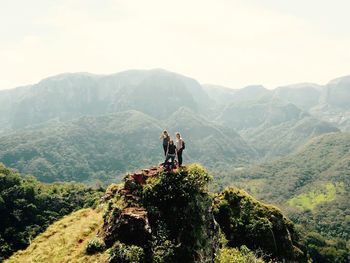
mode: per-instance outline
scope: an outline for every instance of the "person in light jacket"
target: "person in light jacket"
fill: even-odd
[[[176,140],[175,144],[176,146],[177,156],[179,167],[183,166],[182,165],[183,160],[182,158],[182,154],[184,147],[184,142],[182,138],[180,133],[178,131],[176,134]]]

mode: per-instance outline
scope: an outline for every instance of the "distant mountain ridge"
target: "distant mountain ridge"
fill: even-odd
[[[83,156],[89,156],[89,160],[106,158],[106,162],[114,162],[104,167],[100,178],[110,177],[113,170],[118,174],[129,169],[120,160],[130,159],[129,168],[133,169],[159,160],[159,149],[156,138],[162,129],[169,129],[182,132],[188,146],[184,154],[187,160],[201,162],[210,168],[217,166],[240,166],[285,155],[295,150],[309,139],[324,133],[339,131],[322,115],[318,118],[311,113],[314,108],[315,98],[300,99],[307,95],[320,93],[319,89],[310,84],[306,87],[300,86],[296,89],[282,87],[275,90],[269,90],[260,85],[253,85],[237,90],[200,84],[194,79],[161,69],[152,70],[131,70],[109,75],[96,75],[88,73],[70,73],[62,74],[45,79],[36,84],[11,90],[0,91],[0,101],[3,105],[0,109],[0,161],[11,167],[15,167],[24,173],[31,173],[45,181],[75,179],[81,182],[85,179],[98,178],[97,174],[92,176],[91,171],[97,171],[101,166],[92,167]],[[141,159],[143,164],[132,164],[132,156],[138,156],[145,149],[146,153]],[[151,143],[134,144],[138,141],[137,137],[154,138]],[[121,135],[130,136],[125,130],[129,130],[137,139],[123,141]],[[65,148],[60,148],[63,141],[71,141],[71,136],[78,139]],[[73,147],[80,141],[91,147],[84,150]],[[100,152],[101,144],[112,151],[110,156]],[[123,153],[116,153],[113,147],[119,150],[118,143],[124,144]],[[65,153],[70,148],[73,162],[69,162]],[[51,179],[42,177],[49,170]],[[113,131],[107,130],[110,122],[113,126]],[[127,112],[133,112],[134,117],[129,118]],[[338,80],[334,85],[344,82]],[[123,121],[123,115],[129,122]],[[46,156],[53,156],[49,161]]]
[[[119,181],[122,173],[140,168],[145,165],[162,162],[164,158],[159,137],[163,127],[169,127],[169,132],[182,131],[187,145],[184,154],[186,162],[194,161],[206,164],[210,167],[238,165],[246,164],[252,159],[257,159],[257,152],[247,144],[240,136],[231,129],[224,128],[197,115],[187,108],[181,108],[167,119],[163,121],[157,120],[141,112],[133,110],[98,116],[86,116],[71,121],[61,122],[55,122],[35,127],[0,137],[0,161],[6,165],[17,169],[22,173],[35,175],[38,179],[45,182],[62,181],[76,181],[90,183],[95,181],[110,182]]]
[[[98,115],[129,110],[138,110],[158,118],[164,118],[180,107],[185,106],[194,110],[201,109],[210,100],[197,81],[180,75],[162,70],[152,70],[148,71],[136,70],[131,70],[111,75],[102,76],[85,73],[69,74],[63,74],[45,79],[34,85],[26,87],[19,95],[18,89],[0,92],[0,100],[8,93],[14,94],[14,101],[5,102],[6,109],[0,113],[2,122],[13,128],[20,128],[47,121],[54,118],[58,118],[62,120],[68,120],[86,115]]]
[[[148,70],[131,70],[109,75],[96,75],[88,73],[72,73],[62,74],[45,79],[34,85],[0,91],[0,162],[25,174],[31,174],[43,182],[72,181],[101,185],[121,181],[121,175],[164,160],[161,144],[159,137],[161,131],[167,129],[173,139],[176,131],[180,131],[186,143],[184,154],[185,163],[196,162],[205,165],[219,182],[211,187],[219,190],[232,183],[248,190],[258,197],[282,206],[295,223],[301,224],[311,231],[305,242],[311,245],[312,259],[328,260],[321,262],[345,262],[348,249],[349,231],[349,167],[350,95],[350,76],[338,78],[323,86],[310,83],[304,83],[278,87],[274,90],[269,90],[260,85],[254,85],[235,90],[215,85],[201,85],[194,79],[161,69]],[[236,200],[247,200],[233,189],[221,195],[220,208],[222,213],[235,213]],[[245,219],[246,211],[237,221],[222,221],[226,229],[236,231]],[[264,220],[258,223],[254,218],[251,222],[252,229],[258,226],[268,230],[271,223]],[[228,231],[230,243],[237,237]],[[243,202],[249,212],[250,202]],[[276,249],[276,244],[271,243],[271,250]],[[265,233],[271,239],[271,230]]]
[[[277,98],[282,100],[287,103],[291,103],[295,105],[299,108],[309,113],[314,117],[326,122],[328,122],[340,129],[346,131],[350,131],[350,75],[337,78],[328,82],[326,85],[320,85],[312,83],[301,83],[284,86],[281,86],[271,90],[266,89],[261,86],[249,86],[242,89],[229,90],[215,87],[215,85],[205,85],[206,90],[211,89],[208,94],[215,94],[215,90],[217,90],[216,94],[220,94],[220,100],[216,96],[216,101],[222,104],[228,104],[226,98],[229,98],[230,103],[239,102],[248,102],[257,101],[262,99]]]
[[[304,83],[278,87],[273,90],[268,90],[259,84],[235,90],[213,85],[200,85],[195,79],[161,69],[151,70],[131,70],[109,75],[98,75],[87,73],[66,73],[47,78],[33,85],[0,91],[0,101],[2,105],[0,112],[0,122],[2,131],[14,128],[20,128],[47,121],[54,118],[58,118],[62,120],[68,120],[86,115],[96,115],[129,110],[138,110],[157,118],[164,118],[179,108],[184,106],[201,113],[210,114],[208,110],[220,105],[224,105],[232,103],[252,102],[273,97],[279,98],[296,106],[322,120],[334,123],[337,127],[347,130],[349,125],[350,76],[341,77],[331,81],[325,86],[309,83]]]

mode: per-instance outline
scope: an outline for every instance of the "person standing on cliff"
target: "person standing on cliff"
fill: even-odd
[[[175,144],[176,146],[177,156],[179,167],[183,166],[182,165],[182,153],[185,148],[185,144],[182,138],[180,133],[178,131],[176,134],[176,140]]]
[[[160,138],[162,141],[163,139],[163,147],[165,157],[167,155],[168,147],[170,139],[170,137],[167,131],[168,130],[165,130],[161,133]]]
[[[171,160],[170,169],[173,169],[174,167],[174,163],[176,156],[176,147],[173,141],[173,140],[170,139],[168,146],[168,149],[166,154],[166,158],[164,162],[164,166],[168,166],[168,161]]]

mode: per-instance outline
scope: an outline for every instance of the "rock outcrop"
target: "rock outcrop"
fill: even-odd
[[[147,243],[151,237],[151,228],[149,223],[147,210],[138,204],[139,199],[139,195],[138,191],[139,187],[145,184],[148,177],[154,176],[163,171],[163,167],[152,167],[151,169],[147,169],[125,176],[123,188],[116,185],[111,185],[103,198],[104,201],[112,199],[113,197],[122,198],[123,202],[120,206],[116,206],[111,209],[112,212],[106,215],[103,228],[104,243],[110,248],[115,242],[117,240],[129,245],[136,245],[141,246]],[[113,201],[109,204],[112,205]]]
[[[223,255],[220,251],[244,245],[253,250],[261,250],[267,259],[277,259],[283,261],[293,261],[302,262],[306,260],[305,254],[299,247],[292,223],[276,208],[262,204],[240,190],[229,189],[217,194],[211,194],[208,190],[208,183],[211,178],[205,170],[199,165],[192,165],[167,172],[160,166],[139,171],[125,176],[123,184],[111,184],[102,200],[108,203],[104,218],[104,224],[99,233],[110,253],[110,262],[221,262],[216,259],[217,255]]]
[[[239,247],[244,245],[254,250],[261,250],[266,254],[265,258],[276,258],[282,261],[287,259],[297,262],[302,262],[306,260],[305,253],[299,248],[298,239],[293,223],[287,219],[278,208],[270,205],[266,205],[261,203],[250,196],[242,190],[231,187],[216,195],[214,199],[214,210],[215,218],[219,224],[227,239],[229,247]]]

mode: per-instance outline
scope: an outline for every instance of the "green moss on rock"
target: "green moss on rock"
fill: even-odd
[[[298,262],[302,262],[306,260],[306,256],[299,247],[296,233],[292,223],[282,214],[278,208],[270,205],[265,205],[259,202],[242,190],[231,187],[216,195],[214,202],[214,212],[215,218],[227,238],[229,247],[238,247],[245,245],[249,248],[255,250],[260,249],[267,254],[269,258],[289,259],[298,260]]]

